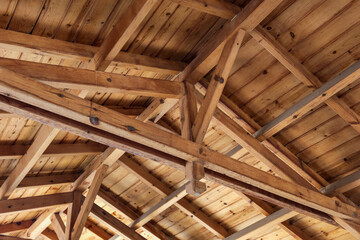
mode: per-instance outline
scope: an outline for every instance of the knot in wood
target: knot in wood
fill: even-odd
[[[92,117],[92,116],[88,119],[90,119],[90,123],[94,125],[99,125],[99,119],[96,117]]]

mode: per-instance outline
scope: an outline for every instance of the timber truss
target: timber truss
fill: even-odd
[[[0,36],[1,48],[83,61],[83,68],[74,68],[0,58],[0,105],[2,117],[17,115],[32,119],[43,124],[30,146],[0,146],[1,158],[19,159],[16,166],[0,187],[0,214],[6,214],[45,209],[36,220],[0,226],[0,234],[23,230],[21,237],[5,237],[1,239],[34,239],[42,233],[51,239],[79,239],[84,227],[88,228],[105,240],[113,237],[88,219],[89,214],[117,234],[130,239],[145,239],[137,231],[141,229],[160,239],[173,239],[151,220],[173,204],[220,238],[245,239],[253,236],[270,226],[276,224],[297,239],[311,239],[299,229],[289,223],[289,219],[300,213],[343,228],[360,240],[360,209],[342,194],[358,185],[360,180],[359,171],[330,185],[272,136],[324,102],[360,133],[359,116],[335,94],[360,78],[359,61],[324,85],[291,54],[258,25],[281,4],[283,0],[252,0],[243,9],[220,0],[212,0],[212,4],[204,5],[199,1],[173,1],[191,8],[228,19],[221,30],[202,47],[197,56],[190,64],[132,54],[120,51],[145,18],[162,1],[156,0],[139,0],[132,3],[100,47],[89,46],[2,30]],[[296,77],[314,91],[268,124],[261,127],[222,94],[236,56],[246,33],[252,36]],[[198,195],[207,190],[203,178],[231,188],[262,212],[266,217],[236,233],[230,232],[195,206],[184,197],[188,194]],[[164,198],[145,213],[141,213],[127,205],[101,186],[108,169],[115,163],[120,164]],[[41,156],[83,155],[88,154],[98,155],[81,174],[69,174],[40,177],[28,177],[28,173]],[[155,97],[147,109],[126,109],[102,106],[85,99],[86,93],[93,90]],[[133,160],[129,154],[137,155],[163,163],[186,173],[186,184],[173,191]],[[225,133],[237,142],[238,146],[226,155],[208,149],[201,144],[211,121],[216,121]],[[28,198],[7,199],[15,189],[67,183],[68,187],[55,194]],[[105,69],[114,64],[120,66],[176,75],[172,81],[108,73]],[[181,136],[155,124],[170,109],[177,105],[181,109]],[[73,146],[51,143],[60,129],[94,141],[99,144],[80,144]],[[231,158],[233,154],[244,149],[268,166],[277,176],[265,172]],[[101,198],[107,205],[120,212],[133,222],[126,225],[94,203],[96,197]],[[213,69],[212,76],[208,87],[198,82]],[[281,207],[276,212],[266,201]],[[47,229],[52,223],[55,233]],[[65,88],[79,91],[69,93]],[[67,221],[61,220],[66,213]]]

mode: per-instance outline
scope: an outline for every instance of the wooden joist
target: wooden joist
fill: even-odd
[[[181,98],[184,94],[184,84],[177,82],[148,78],[133,76],[128,76],[120,74],[107,73],[103,72],[54,65],[37,63],[25,61],[0,58],[0,66],[24,75],[24,76],[33,78],[55,87],[60,88],[74,89],[91,91],[95,91],[111,93],[121,93],[145,96],[161,97],[166,98]]]
[[[66,193],[60,193],[48,195],[38,196],[33,197],[21,198],[6,200],[0,200],[0,215],[2,216],[11,213],[18,213],[39,210],[39,209],[54,208],[59,207],[70,204],[73,199],[73,194],[68,192]]]
[[[94,69],[104,71],[116,57],[119,52],[120,52],[131,36],[138,28],[146,17],[161,1],[157,0],[139,0],[131,3],[131,4],[115,25],[114,25],[112,30],[106,38],[95,55],[91,60],[89,69]]]
[[[222,174],[227,174],[241,181],[286,199],[300,204],[335,216],[357,220],[353,213],[358,211],[355,207],[340,203],[340,206],[332,200],[318,193],[293,183],[287,182],[262,171],[205,148],[200,145],[187,140],[134,119],[129,118],[113,111],[62,91],[30,79],[25,78],[8,70],[1,69],[1,76],[6,76],[1,78],[1,89],[3,94],[20,99],[31,105],[41,105],[43,109],[52,112],[56,112],[66,119],[48,118],[47,124],[51,123],[62,129],[136,154],[145,155],[151,158],[156,158],[164,162],[164,157],[158,158],[161,152],[182,158],[188,161],[196,159],[203,159],[206,167],[212,170],[218,171]],[[15,101],[1,102],[1,109],[43,121],[38,118],[40,113],[35,107],[28,109],[14,107]],[[127,139],[126,147],[118,140],[113,142],[110,137],[98,136],[98,131]],[[85,124],[89,129],[96,126],[92,131],[80,131],[75,129],[73,124]],[[89,116],[97,118],[99,125],[93,125],[89,120]],[[269,197],[269,200],[281,205],[278,200]],[[90,113],[89,109],[94,107],[99,110]],[[54,113],[44,112],[40,114],[50,115]],[[65,122],[77,120],[70,125]],[[299,208],[295,207],[296,211],[303,211]],[[25,112],[32,111],[31,116]],[[154,137],[153,132],[159,133]],[[143,147],[138,146],[143,143]],[[300,198],[299,191],[302,194]],[[36,110],[37,114],[33,115]]]

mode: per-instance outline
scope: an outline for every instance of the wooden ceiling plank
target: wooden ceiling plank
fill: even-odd
[[[174,191],[168,187],[162,182],[152,175],[147,170],[136,163],[129,157],[123,156],[118,161],[122,166],[137,177],[144,183],[155,191],[163,197],[170,195]],[[228,236],[227,230],[220,225],[214,220],[212,219],[197,207],[192,204],[184,198],[175,203],[175,206],[179,208],[182,211],[189,216],[193,216],[194,219],[214,234],[222,238]]]
[[[97,69],[95,70],[105,71],[110,64],[116,57],[130,38],[132,34],[136,31],[146,17],[161,1],[157,0],[140,0],[136,1],[133,1],[124,14],[120,18],[102,44],[99,49],[91,60],[89,64],[91,69]]]
[[[1,186],[0,189],[0,199],[7,199],[17,187],[37,162],[42,155],[45,151],[48,146],[49,146],[60,130],[52,128],[52,127],[44,125],[39,130],[35,137],[34,141],[23,157],[19,161],[15,167],[7,178]]]
[[[102,167],[97,170],[91,185],[84,202],[81,207],[81,209],[78,215],[72,230],[71,238],[72,240],[76,240],[80,239],[81,234],[85,225],[86,221],[91,210],[98,192],[101,186],[101,184],[106,174],[107,168],[108,170],[108,165],[103,164]]]
[[[158,215],[173,205],[181,199],[187,195],[186,189],[186,185],[190,183],[188,182],[187,182],[167,196],[158,203],[152,207],[133,222],[131,225],[132,228],[136,229],[144,225],[156,216]]]
[[[146,240],[142,236],[138,234],[135,230],[129,227],[113,216],[109,213],[104,210],[100,207],[95,204],[92,207],[90,215],[96,219],[98,221],[105,225],[114,232],[119,235],[123,236],[127,239],[136,240]]]
[[[136,95],[147,96],[170,98],[181,98],[184,94],[184,86],[182,83],[164,80],[134,76],[129,76],[121,74],[108,73],[83,69],[46,64],[24,61],[4,58],[0,58],[0,66],[17,72],[25,76],[33,78],[50,85],[59,88],[75,89],[80,90],[95,91],[111,93],[120,93]]]
[[[65,225],[59,213],[54,213],[51,219],[52,223],[52,225],[54,228],[54,230],[59,240],[65,240]]]
[[[1,69],[0,80],[1,89],[4,96],[11,92],[10,96],[24,101],[28,104],[37,105],[41,105],[45,110],[58,113],[70,120],[75,118],[77,122],[88,125],[90,128],[93,124],[89,120],[89,110],[95,107],[99,110],[91,113],[91,117],[96,117],[101,124],[95,125],[97,129],[122,137],[124,137],[131,141],[135,141],[139,144],[143,144],[156,150],[164,151],[168,154],[176,155],[188,161],[196,159],[202,159],[208,168],[218,169],[221,168],[222,173],[226,173],[235,176],[243,181],[256,187],[260,186],[264,190],[278,195],[285,198],[338,217],[356,219],[353,213],[359,210],[346,204],[340,204],[340,208],[334,201],[318,193],[293,183],[288,182],[245,164],[236,161],[223,155],[202,147],[202,146],[137,120],[129,118],[89,101],[24,77],[5,69]],[[129,142],[126,146],[117,144],[121,149],[133,151],[129,148]],[[4,105],[9,104],[2,103],[1,109],[8,111]],[[137,148],[137,154],[143,154],[144,148],[140,152]],[[89,139],[90,133],[86,131],[86,135]],[[76,134],[84,135],[84,133],[76,132]],[[298,196],[299,192],[303,194],[301,197]],[[104,142],[102,140],[96,139],[96,141]],[[11,113],[16,109],[12,108]]]
[[[311,88],[315,89],[319,89],[323,85],[319,79],[312,73],[294,56],[290,53],[273,37],[261,27],[258,27],[251,32],[250,31],[251,36],[257,41],[271,54],[302,82]],[[356,131],[360,133],[360,116],[347,105],[341,99],[336,96],[327,99],[325,103],[332,109],[342,118],[350,124]]]

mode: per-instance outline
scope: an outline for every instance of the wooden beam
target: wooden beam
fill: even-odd
[[[54,208],[69,204],[73,201],[72,193],[59,193],[55,194],[47,195],[31,197],[6,200],[0,200],[0,216],[6,215],[12,213],[17,213],[40,210],[38,209]]]
[[[41,234],[50,239],[51,240],[58,240],[56,233],[51,230],[48,228],[46,228]]]
[[[110,234],[102,228],[100,227],[96,224],[88,219],[85,225],[85,227],[99,237],[105,240],[107,240],[111,238],[113,236]]]
[[[0,226],[0,234],[7,233],[15,232],[18,231],[26,229],[30,227],[34,221],[35,220],[26,220],[28,221],[17,222],[1,225]]]
[[[68,67],[46,64],[10,59],[0,58],[0,66],[16,72],[25,76],[33,78],[50,85],[59,88],[63,88],[112,93],[119,93],[168,98],[181,98],[184,94],[184,86],[182,83],[164,80],[119,74],[101,72],[77,68]]]
[[[156,72],[160,73],[165,74],[175,75],[182,71],[187,65],[186,63],[172,60],[164,59],[131,53],[125,52],[120,52],[116,57],[112,64],[118,67],[133,69],[143,71],[147,71]]]
[[[3,95],[9,95],[34,106],[33,109],[28,109],[8,108],[5,102],[1,103],[1,108],[7,111],[16,111],[17,114],[24,114],[29,117],[26,111],[34,111],[35,105],[41,105],[43,109],[52,112],[56,112],[68,121],[75,119],[78,124],[85,124],[89,128],[96,126],[92,131],[80,132],[67,124],[57,122],[57,126],[80,135],[121,149],[136,154],[144,155],[145,148],[136,147],[136,149],[131,147],[133,141],[152,149],[151,158],[157,155],[154,150],[182,158],[188,161],[199,159],[203,160],[207,168],[217,171],[220,169],[222,174],[227,174],[249,184],[289,200],[326,213],[335,216],[357,220],[353,213],[359,210],[342,202],[340,206],[331,199],[308,189],[293,183],[288,182],[250,166],[203,147],[201,145],[191,142],[180,137],[137,120],[132,119],[106,108],[84,99],[80,98],[30,79],[25,78],[8,70],[0,69],[0,88]],[[95,138],[91,137],[98,131],[103,131],[109,134],[126,138],[128,142],[125,146],[118,141],[110,143],[108,138]],[[91,123],[89,120],[90,109],[95,107],[98,111],[91,112],[91,118],[96,118],[96,122]],[[52,124],[61,119],[51,119]],[[302,197],[298,196],[301,191]],[[97,126],[96,123],[102,123]],[[152,134],[157,131],[156,135]],[[162,157],[161,161],[165,161]]]
[[[116,57],[130,38],[134,32],[136,32],[138,28],[146,17],[161,1],[157,0],[139,0],[131,3],[127,10],[120,18],[104,41],[95,55],[90,62],[91,69],[97,69],[95,70],[105,71],[110,64]]]
[[[28,239],[12,236],[0,235],[0,239],[3,240],[26,240]]]
[[[119,200],[117,195],[113,193],[102,188],[99,191],[98,196],[106,205],[119,212],[129,219],[129,220],[133,221],[140,217],[141,215],[133,209],[127,204],[126,203]],[[170,237],[166,234],[164,232],[158,225],[155,225],[150,222],[149,222],[142,226],[142,230],[143,228],[155,237],[159,239],[170,239],[173,237]]]
[[[108,168],[108,165],[102,165],[102,167],[101,168],[97,170],[91,185],[84,202],[81,207],[81,209],[78,215],[72,230],[71,238],[72,240],[76,240],[80,239],[81,234],[85,225],[86,221],[94,203],[97,194],[101,186],[102,180],[104,179],[106,172]]]
[[[80,144],[76,143],[77,144],[50,144],[46,149],[42,156],[45,157],[53,157],[70,156],[93,155],[97,155],[102,153],[107,147],[101,144],[93,143]],[[24,156],[31,146],[32,145],[0,145],[0,157],[3,159],[18,159]]]
[[[49,126],[41,126],[38,132],[35,137],[34,141],[23,157],[19,161],[15,167],[7,178],[1,186],[0,189],[0,199],[7,199],[25,177],[28,173],[33,167],[44,152],[56,136],[59,131],[58,129],[55,129]]]
[[[302,82],[309,87],[315,89],[319,88],[323,85],[321,81],[312,73],[294,56],[290,53],[272,36],[261,27],[258,27],[251,32],[252,37],[257,41],[271,54]],[[351,125],[356,131],[360,133],[360,116],[354,111],[342,100],[336,96],[332,96],[331,98],[327,98],[325,102],[330,108],[334,110],[337,114]],[[298,118],[300,116],[294,115]]]
[[[0,48],[11,51],[22,52],[37,55],[52,57],[58,57],[70,60],[88,62],[93,57],[95,53],[99,51],[99,47],[70,42],[66,41],[28,34],[2,29],[0,29]],[[186,66],[187,64],[182,62],[169,60],[124,52],[120,52],[111,64],[114,66],[161,73],[175,75],[182,71]]]
[[[94,204],[91,211],[90,215],[98,221],[100,222],[117,234],[123,236],[127,239],[142,240],[146,240],[142,236],[138,234],[135,230],[129,227],[113,216],[109,213],[104,210],[100,207],[95,204]]]
[[[255,133],[254,132],[254,137],[258,137],[262,135],[268,137],[273,135],[292,123],[299,119],[313,109],[332,97],[344,88],[355,81],[360,78],[360,61],[358,61],[341,73],[327,82],[304,98],[280,115],[264,126]]]
[[[132,228],[136,229],[144,225],[156,216],[160,214],[162,212],[187,195],[186,189],[186,185],[190,183],[188,182],[177,189],[169,195],[167,196],[158,203],[152,207],[142,215],[134,221],[131,225]]]
[[[58,174],[39,176],[28,176],[23,179],[20,183],[17,188],[18,189],[36,188],[40,186],[42,187],[69,184],[73,183],[79,175],[74,173],[70,173],[68,174]],[[4,182],[4,180],[0,180],[0,184]]]
[[[131,158],[123,156],[125,157],[120,158],[118,162],[123,167],[137,177],[145,184],[155,191],[163,197],[170,195],[174,191],[171,189],[151,174],[143,167],[134,162]],[[216,235],[222,238],[228,236],[227,230],[220,225],[214,220],[208,216],[197,207],[192,204],[184,198],[175,203],[175,206],[179,208],[179,209],[189,216],[193,216],[193,218],[211,232]]]
[[[65,226],[63,221],[59,213],[54,213],[51,220],[56,234],[59,240],[64,240],[65,238]]]
[[[262,235],[268,228],[272,229],[275,225],[280,223],[298,214],[288,209],[283,208],[272,214],[241,230],[237,232],[226,238],[224,239],[227,240],[234,240],[249,239],[249,237]]]
[[[227,41],[221,54],[211,79],[207,93],[203,102],[195,119],[192,129],[193,131],[194,141],[198,143],[202,143],[215,110],[218,102],[222,94],[223,90],[225,86],[230,73],[231,68],[234,62],[245,35],[245,30],[239,30],[239,32],[235,34]]]
[[[71,239],[72,229],[73,229],[77,218],[81,209],[82,201],[83,198],[82,193],[81,191],[73,191],[73,201],[69,206],[67,210],[67,219],[66,227],[64,233],[64,238],[65,240],[69,240]]]
[[[349,191],[354,188],[358,187],[360,184],[360,170],[357,171],[349,175],[330,184],[320,190],[323,194],[331,196],[333,196],[337,194],[342,193]]]

